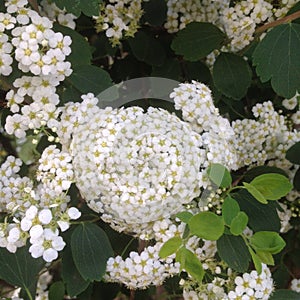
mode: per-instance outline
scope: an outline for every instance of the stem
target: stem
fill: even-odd
[[[26,286],[25,289],[25,290],[30,300],[33,300],[32,296],[30,292]]]
[[[300,17],[300,11],[296,11],[298,12],[293,13],[282,18],[266,24],[264,25],[263,25],[255,30],[255,34],[259,35],[261,34],[270,28],[272,28],[285,23],[288,23]]]
[[[129,247],[135,239],[136,238],[132,238],[125,247],[121,254],[121,256],[122,258]]]
[[[39,13],[39,9],[37,0],[28,0],[29,3],[35,11]]]

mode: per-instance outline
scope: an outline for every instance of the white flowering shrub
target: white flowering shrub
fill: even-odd
[[[300,299],[299,253],[300,181],[300,104],[299,100],[300,82],[300,4],[294,0],[271,1],[165,0],[102,1],[98,0],[1,0],[0,8],[0,299],[214,299],[218,300],[241,299]]]

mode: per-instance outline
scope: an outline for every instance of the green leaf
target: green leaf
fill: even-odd
[[[207,172],[208,172],[209,179],[219,187],[225,188],[229,187],[232,181],[232,179],[230,173],[226,167],[220,164],[216,163],[210,165]]]
[[[236,100],[243,98],[246,94],[251,82],[252,73],[248,63],[242,57],[232,53],[221,53],[217,58],[214,64],[213,71],[213,78],[215,86],[226,96],[232,98]]]
[[[101,280],[105,273],[106,267],[106,263],[109,257],[113,257],[113,251],[107,236],[103,230],[98,226],[92,223],[83,223],[78,225],[72,234],[71,239],[71,246],[73,259],[76,266],[83,279],[92,281],[97,280]]]
[[[275,290],[271,296],[270,296],[269,300],[300,300],[300,293],[295,292],[295,291],[290,290],[286,290],[282,289],[283,290]]]
[[[179,254],[177,257],[178,261],[181,265],[181,269],[185,269],[185,271],[189,274],[196,280],[201,283],[204,276],[204,271],[201,263],[197,256],[192,252],[184,247],[181,247],[179,251],[178,250]]]
[[[259,202],[250,194],[245,190],[240,190],[239,192],[232,195],[239,205],[241,210],[245,212],[248,216],[249,220],[247,225],[254,231],[275,231],[279,232],[281,227],[275,203],[270,201],[268,204],[262,204]]]
[[[264,174],[259,176],[255,178],[250,182],[251,186],[255,187],[263,196],[265,199],[270,200],[277,200],[288,194],[292,189],[293,187],[288,178],[280,174],[275,173],[271,173],[269,174]]]
[[[107,72],[98,67],[89,65],[84,65],[73,68],[73,72],[69,78],[68,77],[68,81],[82,93],[87,93],[91,92],[95,94],[95,95],[99,94],[99,93],[112,85],[110,76]]]
[[[230,232],[234,235],[239,235],[244,231],[246,227],[248,222],[248,218],[247,214],[243,212],[239,212],[233,219],[230,226]]]
[[[179,220],[185,223],[189,223],[188,222],[191,218],[192,216],[193,218],[193,214],[187,211],[185,211],[177,213],[175,217],[181,219]]]
[[[230,225],[233,219],[234,218],[235,218],[240,211],[240,208],[238,203],[236,200],[229,196],[227,196],[224,200],[223,204],[222,205],[222,215],[226,225]]]
[[[295,164],[300,165],[300,142],[298,142],[292,146],[287,150],[286,155],[286,159],[288,159],[291,163]]]
[[[250,239],[250,243],[253,248],[257,251],[263,251],[268,252],[272,254],[276,254],[280,252],[285,246],[286,244],[285,242],[280,235],[276,232],[264,231],[259,231],[261,232],[256,232]]]
[[[207,65],[200,61],[192,62],[191,62],[188,61],[183,64],[184,73],[184,78],[189,81],[194,80],[196,80],[203,83],[209,83],[209,82],[211,79],[211,73]]]
[[[128,39],[128,42],[134,55],[137,59],[146,63],[150,65],[159,66],[163,64],[165,60],[166,56],[165,50],[158,40],[142,31],[140,31],[136,33],[134,38],[132,38]]]
[[[296,172],[294,176],[293,183],[295,189],[299,191],[300,191],[300,167]]]
[[[71,247],[67,244],[67,245],[63,251],[62,258],[62,278],[66,285],[67,294],[72,297],[74,297],[86,290],[90,283],[90,282],[83,279],[75,265],[72,255]]]
[[[272,173],[277,173],[282,175],[288,177],[288,176],[285,171],[279,168],[272,166],[258,166],[253,168],[252,168],[245,173],[243,177],[244,181],[248,183],[250,182],[256,177],[263,174]]]
[[[27,295],[26,299],[34,299],[35,296],[38,273],[41,271],[45,264],[44,260],[41,258],[36,259],[31,256],[29,252],[29,246],[25,246],[17,249],[16,253],[12,253],[8,252],[5,248],[0,248],[0,278],[12,285],[20,287],[25,291]]]
[[[176,236],[169,239],[169,240],[164,243],[159,252],[159,256],[162,258],[165,258],[169,256],[170,255],[174,254],[182,244],[182,242],[183,242],[181,237]]]
[[[166,1],[162,0],[151,0],[143,3],[143,7],[144,13],[143,17],[150,25],[157,26],[162,26],[165,21],[167,14],[167,6]]]
[[[274,259],[271,253],[270,252],[262,251],[256,251],[257,256],[260,258],[261,262],[265,263],[266,264],[274,266]]]
[[[189,221],[188,223],[190,230],[191,233],[201,238],[208,240],[218,240],[222,235],[224,231],[224,222],[222,218],[211,212],[200,212],[192,217]]]
[[[251,257],[248,248],[245,243],[242,237],[238,236],[228,235],[224,234],[217,242],[217,246],[218,254],[222,260],[226,262],[229,267],[239,272],[246,272],[248,268],[250,259]]]
[[[225,37],[224,33],[216,26],[210,23],[200,22],[193,22],[188,24],[185,28],[179,31],[177,35],[172,42],[171,47],[175,52],[176,54],[183,55],[186,60],[192,61],[196,61],[206,56],[214,50],[220,48]]]
[[[257,200],[261,203],[263,204],[267,204],[268,202],[265,197],[261,194],[259,190],[258,190],[252,185],[245,182],[243,182],[244,187],[245,187],[250,194]]]
[[[18,153],[20,159],[26,164],[31,164],[37,158],[36,147],[37,145],[33,143],[33,139],[35,139],[38,137],[34,136],[27,136],[26,141],[25,143],[20,146],[20,150]]]
[[[271,80],[271,85],[276,93],[288,99],[292,98],[300,88],[300,54],[299,50],[300,46],[300,24],[292,23],[279,25],[271,29],[257,46],[253,54],[253,62],[256,67],[256,72],[260,76],[262,83]]]
[[[256,271],[257,269],[258,274],[261,274],[262,270],[262,262],[258,256],[256,254],[251,248],[250,246],[248,249],[251,255],[252,260],[254,264]]]
[[[58,282],[54,282],[50,287],[49,292],[49,300],[62,300],[64,299],[65,291],[64,283],[61,281],[56,281]]]
[[[71,54],[65,59],[70,62],[71,62],[72,68],[72,69],[76,66],[90,64],[92,57],[90,45],[84,37],[76,31],[64,26],[55,23],[53,27],[53,29],[57,32],[61,32],[62,34],[70,36],[72,40],[71,48],[72,50]]]
[[[64,9],[69,13],[71,13],[78,17],[82,11],[85,15],[89,16],[98,15],[99,13],[99,4],[103,1],[97,0],[91,0],[87,1],[83,0],[54,0],[55,3],[59,8]]]
[[[151,76],[156,77],[160,77],[172,79],[177,80],[179,80],[181,71],[180,66],[180,65],[177,59],[166,59],[164,63],[162,65],[158,66],[153,66]]]

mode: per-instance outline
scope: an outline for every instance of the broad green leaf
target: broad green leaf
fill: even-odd
[[[26,164],[31,164],[37,158],[36,147],[37,145],[33,143],[33,139],[35,139],[38,137],[34,136],[27,136],[27,139],[25,143],[20,146],[20,149],[18,153],[20,159]]]
[[[62,276],[63,280],[66,285],[67,294],[72,297],[74,297],[86,290],[90,283],[90,282],[83,279],[75,265],[74,262],[72,255],[71,248],[68,244],[64,250],[62,256]]]
[[[300,167],[296,172],[294,176],[293,182],[294,188],[298,190],[299,192],[300,190]]]
[[[270,297],[269,300],[300,300],[300,293],[294,292],[296,291],[281,289],[282,290],[278,289],[280,290],[275,290]]]
[[[188,61],[183,64],[184,74],[184,78],[189,81],[194,80],[207,84],[211,81],[211,73],[207,65],[200,61],[192,62]],[[211,84],[209,84],[209,85],[211,89]],[[215,96],[214,99],[215,101]]]
[[[189,274],[196,280],[201,283],[204,275],[204,271],[201,263],[197,256],[192,252],[184,247],[181,247],[179,251],[178,250],[179,254],[177,257],[178,261],[181,265],[181,269],[185,269],[185,271]]]
[[[41,271],[45,264],[44,260],[41,258],[36,259],[31,256],[29,252],[29,246],[25,246],[17,249],[16,253],[12,253],[8,252],[5,248],[0,248],[0,278],[12,285],[20,287],[26,292],[26,299],[34,299],[35,294],[36,290],[36,286],[38,277],[38,273]]]
[[[163,64],[165,60],[166,56],[165,50],[158,40],[142,31],[140,31],[135,34],[134,38],[132,38],[128,39],[128,42],[132,51],[134,55],[137,59],[146,63],[150,65],[159,66]]]
[[[192,61],[196,61],[206,56],[214,50],[220,48],[225,38],[224,33],[216,26],[210,23],[200,22],[193,22],[188,24],[185,28],[179,31],[177,35],[173,40],[171,47],[175,52],[176,54],[183,55],[186,60]]]
[[[245,229],[248,223],[248,217],[246,213],[244,212],[238,212],[238,213],[232,220],[230,227],[230,232],[234,235],[240,235]]]
[[[99,14],[99,4],[103,1],[97,0],[91,0],[87,1],[83,0],[54,0],[55,3],[59,8],[64,9],[69,13],[75,14],[74,15],[78,18],[82,11],[85,15],[90,16],[94,16]]]
[[[222,205],[222,215],[226,225],[230,225],[233,219],[234,218],[235,218],[240,211],[240,208],[238,203],[236,200],[229,196],[227,196],[224,200],[223,204]]]
[[[179,248],[182,244],[183,242],[181,237],[176,236],[169,239],[169,240],[164,243],[159,252],[159,256],[162,258],[165,258],[169,256],[170,255],[174,254]]]
[[[262,193],[258,190],[251,184],[249,184],[245,182],[243,182],[244,187],[245,187],[250,194],[257,200],[261,203],[263,204],[267,204],[268,202],[267,200]]]
[[[156,77],[160,77],[172,79],[177,80],[179,80],[181,72],[180,65],[179,61],[176,59],[166,59],[164,63],[162,65],[158,66],[153,66],[151,76]]]
[[[252,168],[245,173],[243,177],[243,180],[248,183],[250,182],[256,177],[263,174],[273,173],[277,173],[282,175],[288,177],[288,176],[284,170],[273,166],[259,166]]]
[[[191,218],[192,216],[193,218],[193,214],[187,211],[182,211],[184,212],[177,213],[175,217],[181,219],[179,220],[185,223],[189,223],[188,222]]]
[[[264,174],[259,176],[255,178],[250,182],[251,186],[255,187],[263,196],[265,199],[270,200],[277,200],[288,194],[292,189],[293,187],[288,178],[280,174],[275,173],[271,173],[269,174]]]
[[[247,247],[242,237],[238,236],[228,235],[224,234],[217,242],[217,246],[218,254],[222,260],[226,262],[229,267],[239,272],[246,272],[249,266],[249,263],[251,256]]]
[[[233,198],[237,201],[239,205],[241,210],[247,214],[249,218],[248,225],[252,230],[257,231],[275,231],[279,232],[281,227],[275,203],[270,201],[268,204],[262,204],[259,202],[250,194],[245,190],[240,190],[239,192],[232,194]]]
[[[210,165],[207,172],[210,180],[214,183],[219,187],[225,188],[229,187],[232,181],[232,179],[230,173],[226,167],[222,165],[217,163],[214,163]]]
[[[100,281],[105,273],[106,267],[106,263],[109,257],[113,256],[113,251],[107,236],[103,230],[98,226],[94,224],[90,223],[84,223],[77,226],[77,227],[72,234],[71,239],[71,246],[73,259],[76,266],[79,272],[83,279],[92,281],[96,280]]]
[[[294,164],[300,165],[300,142],[298,142],[292,146],[287,150],[286,155],[286,159],[287,159]]]
[[[62,300],[64,299],[65,291],[64,283],[61,281],[56,281],[50,286],[49,291],[49,300]]]
[[[251,82],[252,73],[248,63],[242,57],[232,53],[221,53],[217,58],[214,64],[213,71],[213,78],[215,86],[226,96],[232,98],[236,100],[243,98],[246,94]]]
[[[188,224],[191,233],[201,238],[208,240],[218,240],[222,235],[224,231],[224,222],[222,218],[211,212],[200,212],[192,217],[189,221]]]
[[[274,263],[274,259],[271,253],[270,252],[262,251],[256,251],[257,256],[260,258],[261,262],[266,263],[264,264],[272,265],[273,267]]]
[[[300,46],[300,24],[292,23],[285,24],[279,25],[269,31],[256,48],[253,54],[253,62],[256,67],[256,72],[260,76],[262,83],[271,80],[271,85],[276,93],[288,99],[292,98],[300,88],[300,54],[299,50]]]
[[[53,27],[55,31],[60,32],[65,35],[67,35],[71,37],[72,41],[71,47],[72,51],[70,55],[65,59],[71,63],[72,70],[76,66],[90,64],[92,58],[91,49],[89,44],[85,38],[80,34],[74,30],[70,28],[55,23]]]
[[[253,248],[257,251],[263,251],[268,252],[272,254],[276,254],[280,252],[285,246],[286,244],[285,242],[280,235],[276,232],[265,231],[255,232],[254,234],[250,239],[250,243]]]
[[[262,262],[258,256],[256,254],[251,248],[250,246],[248,249],[251,255],[252,260],[254,264],[256,271],[257,269],[258,274],[261,274],[262,270]]]
[[[143,7],[144,13],[143,18],[150,24],[154,26],[162,26],[165,21],[167,13],[167,5],[166,1],[162,0],[149,0],[151,1],[143,2]]]
[[[91,92],[95,94],[95,95],[99,94],[99,93],[112,85],[110,76],[107,72],[98,67],[89,65],[82,66],[78,66],[73,69],[73,73],[71,75],[67,80],[82,93],[87,93]]]

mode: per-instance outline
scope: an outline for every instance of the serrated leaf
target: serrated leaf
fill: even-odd
[[[169,240],[164,243],[159,252],[159,256],[162,258],[165,258],[169,256],[170,255],[174,254],[182,244],[183,241],[182,241],[181,237],[176,236],[169,239]]]
[[[250,194],[245,190],[240,190],[239,192],[232,195],[238,202],[241,210],[246,212],[249,218],[248,225],[252,230],[257,231],[279,231],[281,227],[280,222],[276,208],[275,202],[270,202],[267,204],[262,204],[259,202]]]
[[[62,260],[62,277],[66,285],[67,294],[72,297],[74,297],[86,290],[90,283],[90,282],[83,279],[75,265],[74,262],[72,255],[71,248],[68,244],[63,251]]]
[[[259,190],[258,190],[252,185],[245,182],[243,182],[244,187],[245,187],[250,194],[257,200],[261,203],[263,204],[267,204],[268,202],[266,198],[261,194]]]
[[[251,181],[250,185],[254,187],[262,194],[265,199],[270,200],[278,200],[289,193],[292,189],[293,187],[288,178],[280,174],[274,173],[268,173],[270,174],[265,174],[258,176]]]
[[[257,269],[258,274],[261,274],[262,270],[262,262],[258,256],[256,254],[251,248],[250,246],[249,248],[248,248],[251,255],[252,260],[254,264],[256,271]]]
[[[29,252],[29,246],[25,246],[17,249],[16,253],[12,253],[8,252],[6,248],[0,248],[0,278],[4,280],[11,285],[21,287],[25,291],[27,295],[26,299],[34,299],[35,295],[37,281],[38,277],[38,273],[41,271],[45,264],[44,260],[41,258],[36,259],[31,256]]]
[[[188,222],[191,218],[192,216],[193,218],[193,214],[187,211],[185,211],[177,213],[175,217],[178,218],[179,218],[179,220],[185,223],[189,223]]]
[[[91,64],[90,63],[92,58],[91,49],[89,44],[85,38],[80,34],[74,30],[70,28],[55,23],[53,27],[53,29],[57,32],[61,32],[62,34],[70,36],[72,40],[71,48],[72,52],[71,53],[66,59],[67,61],[71,62],[71,64],[72,70],[75,66]]]
[[[176,257],[181,266],[181,269],[185,269],[186,272],[193,277],[196,281],[201,282],[202,282],[203,277],[204,275],[204,271],[201,263],[197,256],[192,252],[184,247],[183,247],[178,251],[179,253]]]
[[[224,222],[222,218],[211,212],[200,212],[192,217],[189,221],[188,224],[191,234],[193,234],[201,238],[208,240],[218,240],[222,235],[224,231]]]
[[[286,155],[286,159],[288,159],[291,163],[295,164],[300,165],[300,142],[298,142],[292,146],[287,150]]]
[[[106,270],[106,263],[109,257],[113,257],[113,251],[107,236],[103,230],[98,226],[94,224],[90,223],[83,223],[78,225],[72,234],[71,239],[71,246],[73,259],[76,266],[79,272],[83,279],[92,281],[97,280],[101,280]]]
[[[256,67],[256,71],[263,83],[264,82],[271,80],[271,85],[276,93],[288,99],[292,98],[300,88],[300,54],[299,50],[300,46],[300,24],[292,23],[279,25],[269,31],[256,48],[253,54],[253,62]]]
[[[250,245],[257,251],[261,251],[268,252],[272,254],[276,254],[280,252],[285,246],[286,244],[282,237],[276,232],[265,231],[262,231],[254,233],[254,235],[250,237]]]
[[[236,200],[229,196],[227,196],[224,200],[223,204],[222,205],[222,215],[226,225],[230,225],[234,217],[236,217],[239,212],[240,212],[240,208],[238,203]]]
[[[128,42],[132,51],[134,55],[137,59],[146,63],[150,65],[157,66],[159,66],[163,64],[165,60],[166,56],[165,50],[158,40],[142,31],[140,31],[136,33],[134,38],[132,38],[128,39]]]
[[[64,283],[61,281],[56,281],[50,286],[49,291],[49,295],[48,293],[49,300],[62,300],[64,299],[65,291]]]
[[[103,1],[97,0],[91,0],[87,1],[83,0],[54,0],[54,1],[59,8],[64,9],[69,13],[75,14],[74,15],[78,18],[81,12],[88,16],[98,15],[99,13],[99,4]]]
[[[215,86],[226,96],[234,99],[238,100],[245,96],[250,85],[251,81],[252,73],[248,63],[242,57],[232,53],[221,53],[217,58],[214,64],[213,69],[213,78]]]
[[[95,94],[95,95],[99,94],[99,93],[112,85],[110,76],[107,72],[98,67],[90,65],[84,65],[73,68],[73,72],[69,78],[68,77],[68,81],[82,93],[87,93],[91,92]]]
[[[234,235],[240,235],[245,229],[248,223],[248,216],[243,212],[238,212],[238,214],[233,218],[231,223],[230,226],[230,232]]]
[[[217,163],[214,163],[210,165],[207,171],[209,179],[219,187],[225,188],[230,186],[232,179],[230,173],[226,167],[222,165]]]
[[[226,262],[229,267],[239,272],[244,272],[248,270],[249,262],[251,257],[248,248],[245,243],[242,237],[238,236],[228,235],[224,234],[217,242],[217,246],[218,254],[222,260]]]
[[[275,290],[270,297],[269,300],[300,300],[300,293],[294,292],[296,291],[288,290],[280,289],[282,290]]]
[[[225,37],[224,33],[216,26],[210,23],[202,22],[193,22],[188,24],[185,28],[178,32],[171,45],[171,47],[175,52],[176,54],[183,55],[186,60],[192,61],[196,61],[206,56],[214,50],[220,48],[223,41]]]

